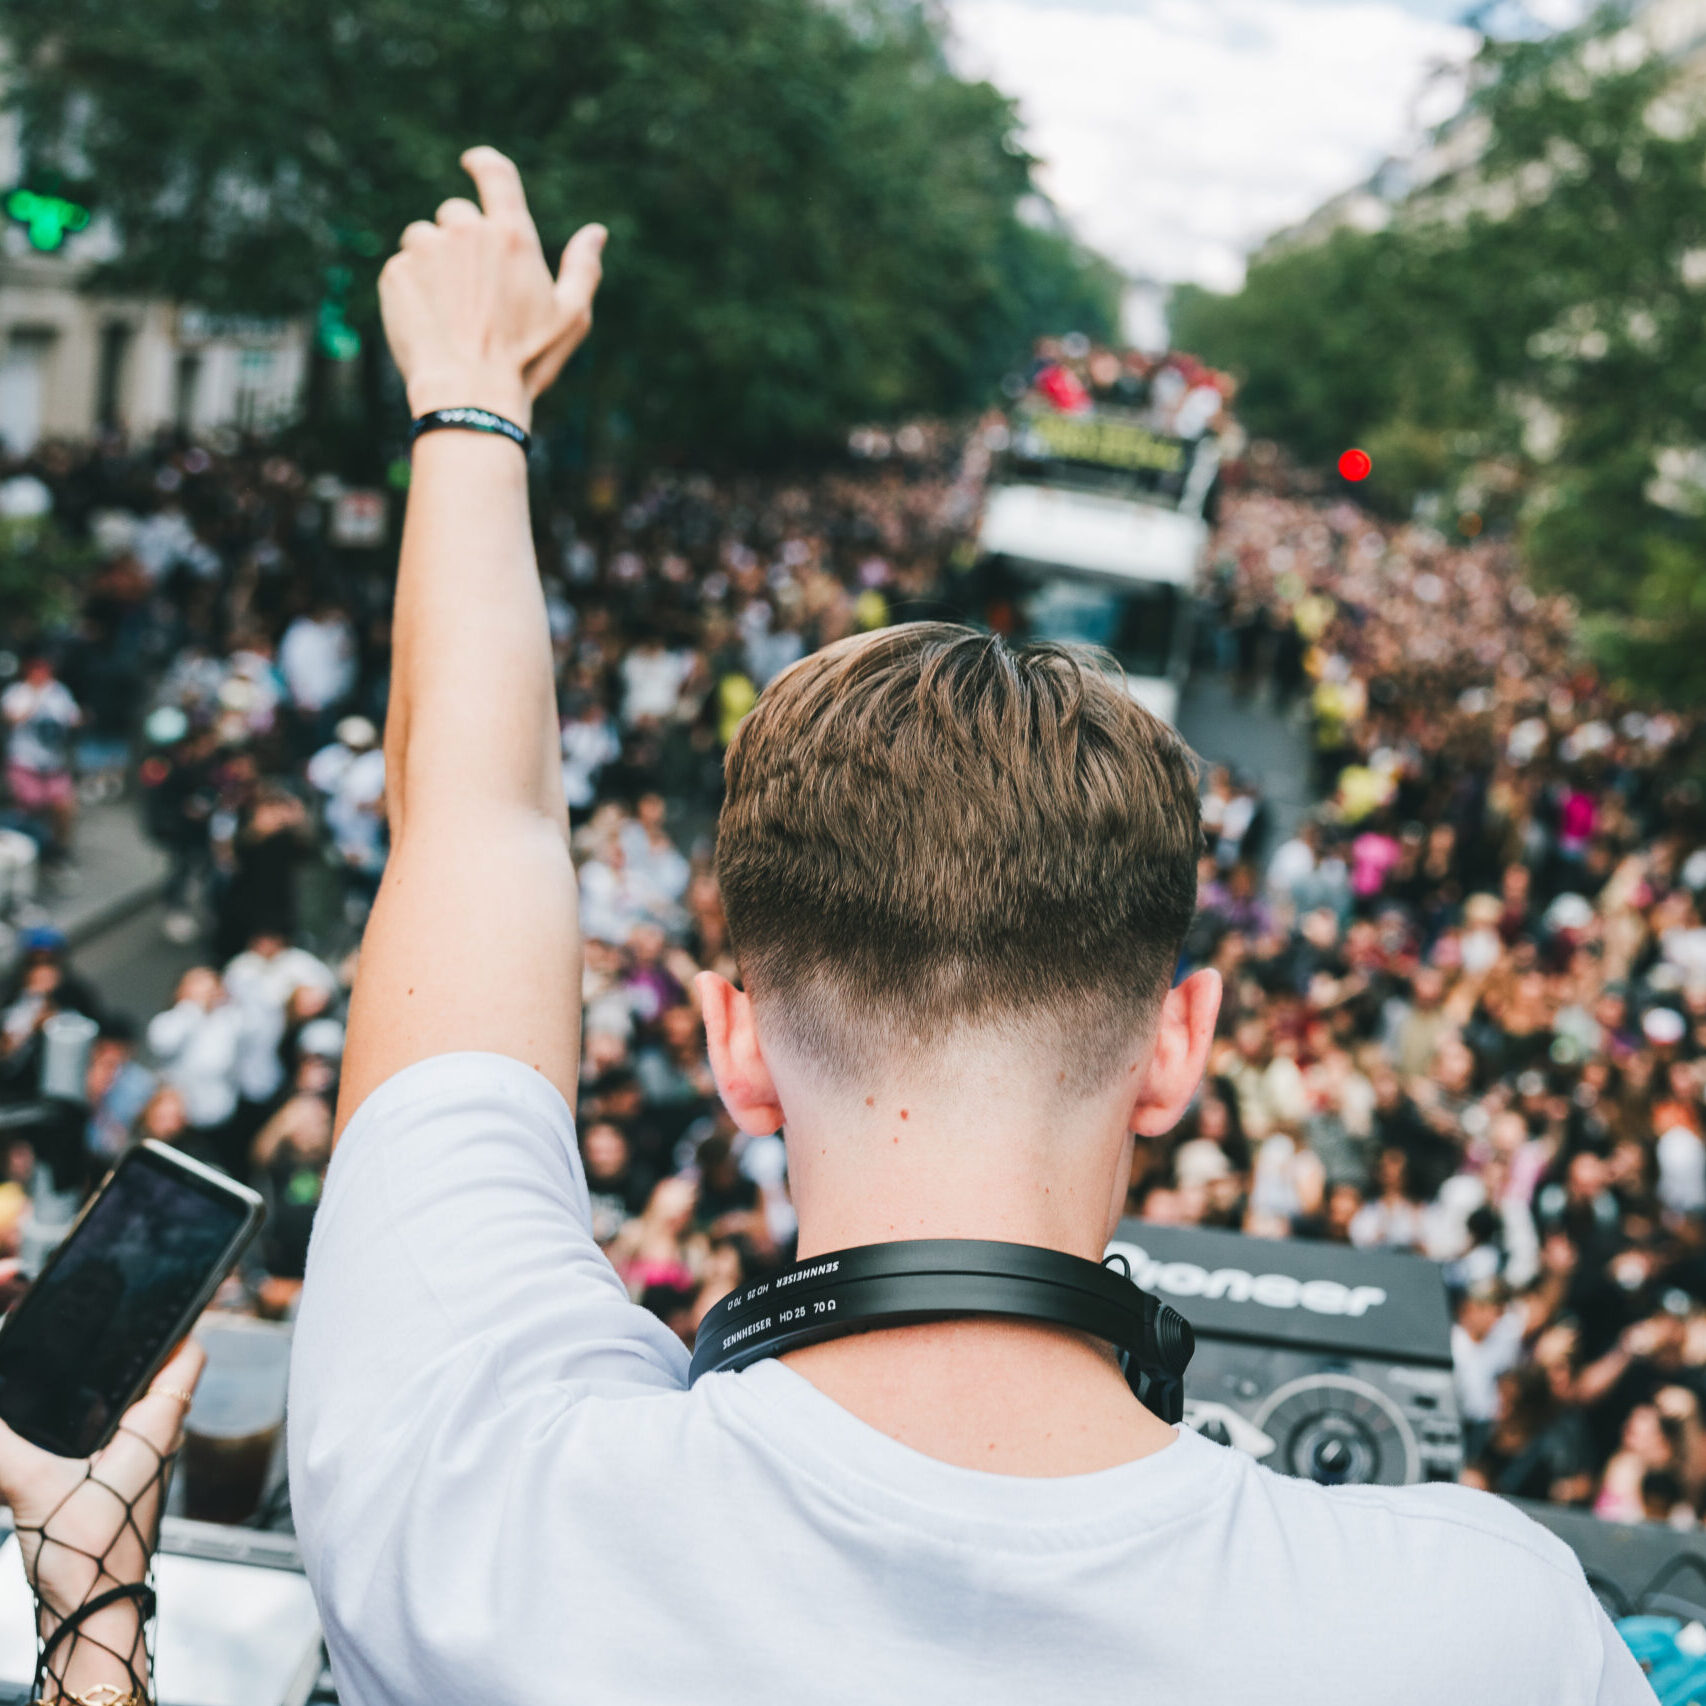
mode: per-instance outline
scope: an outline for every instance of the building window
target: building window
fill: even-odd
[[[242,351],[239,359],[236,402],[236,423],[243,431],[251,431],[263,424],[268,408],[274,365],[274,351],[263,348],[249,348]]]
[[[125,321],[109,321],[101,327],[97,374],[95,419],[98,427],[104,430],[118,429],[123,425],[123,391],[126,362],[135,329]]]
[[[202,363],[200,351],[181,351],[177,356],[174,379],[173,423],[178,432],[189,435],[194,429]]]
[[[0,444],[13,455],[28,454],[41,438],[48,367],[57,334],[52,328],[17,327],[7,333],[0,357]]]

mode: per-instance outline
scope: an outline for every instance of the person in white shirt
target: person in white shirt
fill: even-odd
[[[169,501],[137,525],[131,537],[130,551],[150,582],[158,582],[181,563],[203,581],[217,575],[221,566],[218,554],[203,542],[176,501]]]
[[[1223,413],[1224,399],[1218,388],[1212,384],[1204,383],[1193,386],[1178,404],[1171,430],[1179,437],[1194,440],[1207,431]]]
[[[335,740],[311,756],[306,769],[307,782],[323,797],[325,824],[344,866],[346,876],[358,892],[370,899],[383,867],[386,854],[383,815],[385,764],[376,727],[365,717],[348,716],[335,725]]]
[[[286,630],[278,650],[278,665],[296,710],[313,717],[339,704],[353,691],[356,680],[355,640],[347,616],[336,603],[324,603],[311,614],[297,617]]]
[[[1350,1239],[1356,1246],[1413,1250],[1421,1248],[1429,1222],[1424,1204],[1413,1195],[1408,1184],[1408,1160],[1403,1150],[1394,1147],[1383,1150],[1374,1165],[1376,1193],[1352,1218],[1349,1228]]]
[[[242,683],[244,690],[240,695],[242,715],[252,735],[259,737],[271,733],[286,686],[274,658],[272,645],[264,634],[254,633],[245,636],[233,650],[228,661],[228,682]]]
[[[1162,1421],[1135,1399],[1110,1345],[1042,1324],[965,1317],[832,1339],[690,1386],[682,1342],[629,1296],[597,1243],[574,1124],[580,1040],[579,934],[543,598],[535,569],[524,456],[500,435],[435,430],[416,441],[401,560],[389,735],[393,853],[363,944],[341,1076],[338,1140],[314,1227],[292,1354],[289,1445],[293,1515],[344,1706],[813,1702],[826,1706],[963,1701],[999,1706],[1126,1697],[1204,1706],[1421,1706],[1456,1700],[1635,1706],[1651,1693],[1563,1544],[1491,1496],[1449,1487],[1315,1487]],[[1124,1205],[1133,1142],[1171,1129],[1201,1080],[1220,997],[1212,969],[1171,984],[1196,894],[1196,768],[1179,742],[1090,661],[942,624],[912,624],[836,643],[772,682],[730,748],[717,870],[745,989],[709,972],[697,979],[711,1065],[728,1113],[750,1137],[783,1132],[802,1255],[909,1237],[986,1238],[1100,1258]],[[552,277],[510,162],[483,148],[464,157],[481,193],[409,228],[379,284],[386,329],[414,413],[478,405],[519,424],[588,328],[604,232],[578,232]]]
[[[10,685],[0,697],[0,712],[7,729],[5,757],[7,787],[14,805],[27,813],[40,813],[52,827],[55,847],[62,852],[69,849],[76,820],[76,795],[72,772],[74,731],[82,724],[82,712],[68,688],[56,678],[51,661],[39,655],[27,659],[21,678]]]
[[[661,637],[649,633],[640,637],[622,660],[620,671],[623,682],[622,722],[629,727],[662,722],[674,717],[679,707],[681,691],[692,671],[694,660],[691,651],[667,649]]]
[[[743,637],[743,654],[748,674],[761,688],[804,653],[804,639],[796,628],[777,625],[775,610],[767,599],[755,599],[739,616],[738,625]]]
[[[241,1097],[251,1110],[250,1124],[256,1127],[283,1085],[285,1075],[278,1048],[284,1036],[288,1004],[299,989],[309,988],[329,999],[337,993],[337,979],[331,968],[305,949],[292,946],[285,937],[269,929],[253,935],[247,948],[228,963],[223,974],[225,988],[244,1020],[236,1077]]]
[[[1524,1305],[1509,1303],[1505,1287],[1494,1278],[1472,1286],[1460,1305],[1450,1334],[1457,1400],[1466,1438],[1466,1460],[1472,1462],[1498,1414],[1498,1377],[1518,1363],[1530,1324]]]
[[[1266,880],[1269,897],[1289,908],[1295,908],[1298,889],[1316,872],[1319,847],[1319,829],[1311,820],[1305,819],[1299,825],[1295,834],[1277,849],[1269,862]]]
[[[1698,1215],[1706,1206],[1706,1142],[1691,1128],[1680,1124],[1664,1130],[1658,1137],[1655,1152],[1658,1169],[1657,1194],[1664,1207],[1676,1216]]]
[[[172,1007],[154,1016],[147,1029],[147,1045],[160,1066],[163,1079],[181,1094],[190,1125],[209,1138],[230,1120],[238,1106],[238,1059],[244,1043],[245,1016],[241,1008],[232,1003],[218,973],[209,967],[196,967],[183,974]]]
[[[666,826],[668,804],[660,794],[648,793],[636,802],[635,817],[622,825],[618,833],[625,859],[639,880],[671,907],[677,906],[685,895],[691,876],[691,865],[669,837]]]
[[[582,695],[570,706],[561,726],[562,777],[566,800],[571,812],[586,812],[594,803],[598,777],[603,768],[620,756],[621,744],[614,723],[598,700],[590,695]]]
[[[635,927],[647,921],[666,919],[673,910],[669,898],[655,886],[649,867],[638,865],[627,856],[627,844],[618,829],[599,837],[594,855],[582,864],[579,875],[583,927],[587,937],[618,945],[626,944]]]

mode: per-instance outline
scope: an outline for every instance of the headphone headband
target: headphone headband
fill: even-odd
[[[1043,1247],[974,1240],[919,1240],[861,1246],[816,1256],[734,1291],[708,1311],[697,1332],[689,1382],[713,1371],[732,1371],[814,1342],[880,1327],[977,1316],[1040,1321],[1070,1327],[1120,1347],[1128,1381],[1141,1400],[1170,1423],[1179,1421],[1183,1398],[1182,1376],[1195,1344],[1189,1326],[1179,1314],[1107,1267]]]

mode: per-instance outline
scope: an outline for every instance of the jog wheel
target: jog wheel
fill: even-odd
[[[1267,1466],[1321,1484],[1409,1484],[1420,1480],[1419,1445],[1407,1419],[1390,1399],[1362,1379],[1324,1372],[1295,1379],[1272,1392],[1252,1419],[1276,1444]]]

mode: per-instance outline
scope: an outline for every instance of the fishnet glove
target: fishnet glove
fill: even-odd
[[[29,1443],[0,1423],[0,1494],[11,1507],[28,1578],[36,1597],[39,1648],[33,1699],[50,1702],[73,1696],[93,1705],[148,1696],[150,1673],[151,1566],[170,1470],[181,1439],[188,1402],[206,1358],[200,1347],[188,1341],[156,1377],[149,1392],[127,1410],[112,1441],[90,1459],[57,1457]]]

